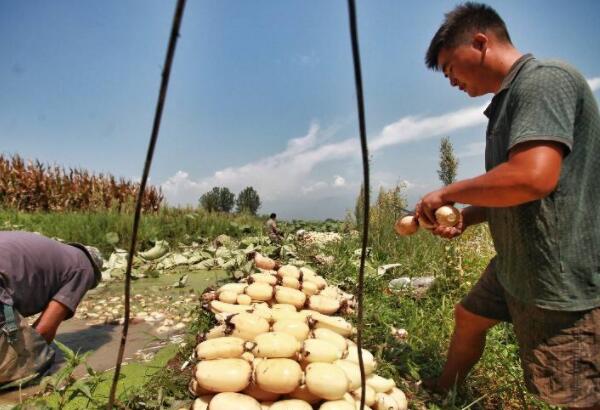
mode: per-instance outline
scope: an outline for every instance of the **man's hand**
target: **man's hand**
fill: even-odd
[[[436,223],[434,229],[431,230],[432,234],[443,237],[447,239],[451,239],[461,235],[468,227],[482,223],[487,220],[486,209],[482,207],[470,206],[460,210],[460,215],[458,223],[453,227],[448,227],[440,225]],[[421,201],[417,206],[417,212],[421,207]]]
[[[436,226],[431,232],[435,235],[440,236],[447,239],[452,239],[461,235],[465,231],[467,227],[465,223],[461,212],[458,223],[453,227],[449,227],[440,225],[436,225]]]
[[[422,198],[417,204],[415,209],[416,217],[419,218],[424,218],[426,222],[428,222],[436,227],[438,226],[435,216],[435,211],[439,208],[445,205],[452,205],[455,203],[444,201],[442,198],[443,188],[429,193]]]

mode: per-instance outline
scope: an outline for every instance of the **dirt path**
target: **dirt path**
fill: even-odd
[[[124,362],[141,362],[151,360],[155,353],[168,344],[181,342],[183,336],[187,331],[187,326],[193,319],[193,311],[198,304],[198,297],[206,287],[226,276],[224,272],[218,271],[190,272],[186,286],[178,288],[172,286],[184,273],[164,275],[158,278],[149,278],[135,281],[132,286],[132,320],[129,329]],[[86,361],[97,371],[114,369],[122,331],[122,282],[114,282],[89,292],[78,308],[75,317],[61,324],[57,336],[58,340],[73,350],[82,352],[93,351]],[[39,392],[39,385],[22,389],[0,393],[0,405],[15,404],[20,400]],[[65,365],[65,359],[58,350],[57,355],[50,372],[54,373]],[[86,374],[85,367],[81,366],[74,371],[76,378]]]

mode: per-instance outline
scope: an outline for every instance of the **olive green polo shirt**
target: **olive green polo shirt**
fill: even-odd
[[[489,120],[486,136],[486,171],[508,160],[509,150],[518,144],[527,141],[554,141],[563,145],[565,154],[557,187],[551,194],[542,199],[511,207],[487,209],[487,216],[497,254],[495,265],[499,281],[508,292],[518,300],[548,309],[569,311],[586,310],[600,305],[600,213],[596,208],[600,203],[600,116],[596,100],[585,78],[569,65],[554,61],[540,61],[526,54],[514,64],[485,113]]]

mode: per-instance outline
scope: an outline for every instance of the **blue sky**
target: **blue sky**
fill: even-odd
[[[358,149],[356,105],[345,0],[214,0],[210,1],[188,0],[150,180],[163,188],[170,205],[195,204],[199,196],[213,186],[227,186],[236,193],[248,185],[256,187],[263,200],[262,213],[277,212],[282,218],[342,218],[347,209],[352,209],[363,176]],[[158,0],[44,1],[0,1],[0,152],[72,167],[77,166],[130,178],[139,179],[149,137],[175,1]],[[372,186],[376,189],[405,181],[410,204],[440,184],[437,175],[439,138],[449,135],[460,158],[459,177],[471,177],[483,172],[484,118],[481,113],[490,96],[473,99],[450,87],[441,74],[426,70],[422,57],[444,14],[457,2],[437,1],[357,1],[367,125],[372,159]],[[489,1],[505,19],[515,45],[523,52],[533,52],[538,58],[562,58],[578,68],[600,96],[600,24],[600,3],[594,0],[569,2],[555,0]]]

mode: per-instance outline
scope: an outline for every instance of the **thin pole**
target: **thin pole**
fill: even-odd
[[[355,1],[353,0],[348,0],[349,17],[352,46],[355,80],[359,123],[361,150],[362,154],[364,194],[363,225],[361,252],[357,294],[357,344],[359,364],[361,376],[361,392],[360,409],[364,409],[366,397],[366,377],[362,352],[363,307],[364,271],[368,238],[370,197],[369,171],[367,137],[366,134],[366,124],[364,110],[364,103],[358,36]]]
[[[153,127],[149,144],[142,177],[136,202],[132,236],[128,256],[125,277],[125,308],[123,330],[112,384],[107,409],[112,410],[115,399],[116,391],[123,359],[129,324],[130,308],[131,269],[136,246],[137,236],[142,206],[143,197],[150,169],[161,122],[162,114],[167,92],[172,64],[174,58],[175,50],[185,6],[186,0],[178,0],[173,21],[164,68],[162,74],[162,78],[159,95],[154,118]]]

